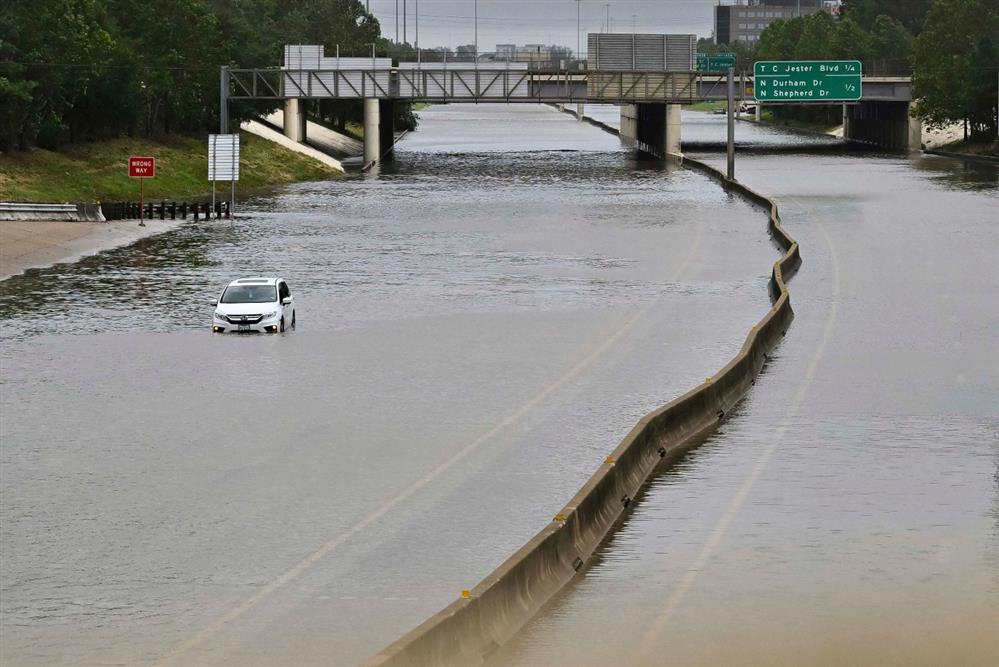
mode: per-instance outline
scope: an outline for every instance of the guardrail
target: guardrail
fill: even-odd
[[[661,463],[695,445],[698,436],[712,430],[747,393],[773,350],[782,338],[793,318],[786,282],[801,264],[798,244],[782,227],[775,202],[735,181],[705,163],[673,155],[685,165],[695,168],[767,211],[769,232],[785,253],[773,266],[770,284],[772,307],[751,329],[740,352],[716,374],[697,387],[643,418],[631,431],[565,507],[539,533],[471,590],[463,591],[460,598],[367,661],[366,666],[478,665],[510,638],[583,567]]]
[[[158,203],[144,203],[140,214],[140,204],[136,202],[111,202],[99,204],[107,220],[140,219],[184,219],[191,215],[195,221],[202,219],[208,220],[214,217],[216,219],[231,218],[230,206],[228,201],[216,201],[214,207],[208,202],[195,203],[162,201]]]
[[[76,221],[80,220],[77,204],[20,203],[16,202],[0,202],[0,220],[9,221],[45,220],[66,221]]]
[[[219,219],[232,217],[228,201],[217,201],[214,206],[207,202],[170,202],[162,201],[158,203],[143,203],[140,216],[140,204],[136,202],[118,202],[66,204],[36,203],[0,202],[0,221],[45,221],[100,222],[130,219],[186,219],[190,215],[194,220],[215,218]]]

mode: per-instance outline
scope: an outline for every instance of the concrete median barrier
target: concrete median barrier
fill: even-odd
[[[747,393],[773,350],[785,334],[793,318],[786,282],[801,264],[797,242],[782,228],[775,202],[735,181],[703,162],[679,155],[670,157],[705,174],[767,211],[769,232],[784,254],[773,266],[770,284],[772,307],[749,332],[739,353],[711,378],[640,420],[571,500],[534,537],[470,591],[367,661],[366,666],[412,667],[480,664],[524,626],[585,564],[663,461],[700,442],[698,437],[714,428]]]

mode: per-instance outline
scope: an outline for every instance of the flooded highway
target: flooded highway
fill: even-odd
[[[421,128],[399,145],[398,159],[375,176],[297,185],[244,202],[239,221],[195,224],[75,263],[30,272],[0,284],[0,410],[0,615],[0,662],[7,664],[355,664],[423,620],[480,580],[550,519],[639,418],[710,375],[738,350],[748,327],[768,308],[767,279],[777,251],[765,233],[766,217],[700,174],[636,160],[614,137],[543,106],[455,106],[423,110]],[[233,337],[209,334],[210,302],[229,279],[272,273],[288,279],[297,300],[298,331],[283,336]]]
[[[994,665],[999,652],[999,302],[999,169],[936,157],[823,151],[801,154],[754,152],[737,157],[737,175],[750,186],[777,199],[785,227],[801,244],[803,265],[789,288],[797,318],[750,395],[706,443],[660,474],[592,565],[491,663],[497,665],[937,664]],[[724,117],[684,114],[684,137],[706,151],[695,155],[724,169]],[[741,145],[774,145],[773,130],[740,123],[737,138]]]

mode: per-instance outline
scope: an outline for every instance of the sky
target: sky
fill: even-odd
[[[419,47],[424,48],[439,46],[455,47],[474,42],[475,27],[474,14],[477,1],[479,52],[493,52],[497,43],[525,43],[559,44],[576,50],[577,0],[397,0],[399,11],[399,41],[403,37],[402,18],[404,1],[408,18],[407,38],[410,43],[415,43],[415,17],[417,4],[419,9]],[[606,30],[608,4],[613,32],[636,32],[659,33],[695,33],[700,37],[710,37],[713,23],[713,7],[719,0],[580,0],[579,7],[582,49],[585,53],[586,33]],[[380,20],[383,35],[394,39],[396,22],[396,0],[367,0],[373,14]]]

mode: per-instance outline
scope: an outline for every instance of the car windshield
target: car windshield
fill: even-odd
[[[226,288],[222,297],[221,302],[230,304],[239,303],[268,303],[277,301],[277,295],[275,285],[231,285]]]

